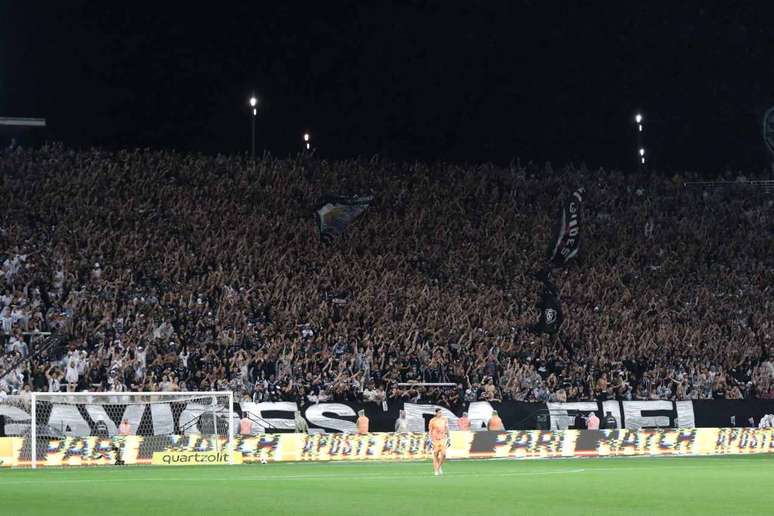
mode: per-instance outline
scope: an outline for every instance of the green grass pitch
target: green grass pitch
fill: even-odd
[[[0,471],[0,514],[9,516],[32,515],[201,515],[259,514],[274,515],[433,515],[572,514],[617,515],[631,514],[708,515],[774,514],[774,455],[688,458],[640,458],[543,460],[527,461],[505,460],[447,462],[443,477],[434,477],[430,462],[378,463],[313,463],[224,466],[62,468]]]

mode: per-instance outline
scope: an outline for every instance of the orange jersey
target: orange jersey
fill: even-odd
[[[432,441],[443,441],[447,438],[447,434],[448,424],[445,418],[436,416],[437,417],[432,418],[430,422],[428,427],[430,435]]]

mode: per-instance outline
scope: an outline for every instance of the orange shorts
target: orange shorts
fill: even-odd
[[[443,440],[436,440],[432,441],[433,451],[436,452],[444,452],[445,454],[447,447],[447,443],[446,439],[441,439]]]

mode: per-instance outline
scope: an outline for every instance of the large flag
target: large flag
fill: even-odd
[[[579,188],[573,193],[569,202],[564,202],[561,207],[559,216],[553,238],[549,244],[548,255],[549,266],[558,267],[562,267],[568,265],[578,257],[581,219],[582,196],[585,192],[584,188]]]
[[[563,317],[558,289],[546,278],[543,282],[543,286],[541,296],[541,300],[538,306],[540,313],[538,323],[532,329],[537,333],[547,333],[552,335],[557,333],[563,321]]]
[[[334,196],[328,195],[323,198],[322,205],[316,212],[316,217],[319,228],[321,240],[326,243],[330,243],[337,237],[344,233],[347,228],[369,205],[374,196]]]

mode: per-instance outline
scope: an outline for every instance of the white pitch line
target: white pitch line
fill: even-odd
[[[89,483],[174,481],[179,482],[224,481],[228,482],[237,481],[338,479],[343,480],[358,480],[362,479],[387,480],[435,478],[433,475],[415,474],[416,468],[429,466],[428,461],[407,461],[404,465],[413,469],[412,473],[391,475],[360,473],[347,475],[331,474],[285,475],[280,474],[261,476],[186,478],[136,478],[54,479],[50,478],[24,479],[3,479],[0,483],[0,491],[4,485],[16,485],[46,483]],[[610,466],[598,467],[588,464],[583,468],[549,471],[528,471],[476,474],[462,473],[445,475],[446,477],[457,478],[531,476],[540,476],[586,472],[659,471],[666,467],[685,470],[706,467],[706,462],[745,463],[745,468],[758,466],[765,467],[770,471],[770,461],[747,462],[744,455],[713,457],[657,457],[659,463],[654,463],[648,466],[641,465],[628,467],[622,465],[613,467],[612,464],[620,464],[631,457],[609,457],[602,459],[609,462]],[[294,465],[303,465],[323,467],[333,465],[366,466],[391,465],[397,463],[391,461],[357,462],[319,462],[277,463],[266,467],[282,467]],[[500,458],[497,462],[511,460],[526,467],[543,461],[508,458]],[[135,468],[104,466],[102,473],[118,474]],[[490,459],[470,459],[459,461],[449,461],[450,465],[466,462],[486,462],[494,460]],[[576,462],[578,466],[590,458],[576,458],[574,459],[554,459]],[[57,468],[46,471],[67,474],[66,470]],[[11,469],[0,472],[0,476],[13,474]],[[158,467],[137,466],[137,468],[154,469]],[[246,468],[261,467],[254,465],[245,465]],[[693,462],[692,458],[702,458]]]
[[[202,482],[219,481],[230,482],[239,481],[294,480],[399,480],[436,479],[432,474],[428,473],[422,476],[401,474],[391,475],[370,475],[366,474],[352,475],[280,475],[249,477],[244,476],[236,477],[172,478],[168,477],[158,478],[123,478],[101,479],[50,479],[6,480],[0,483],[0,490],[5,486],[26,484],[75,483],[153,482]],[[475,478],[525,476],[540,476],[579,473],[587,470],[579,468],[566,470],[539,472],[520,472],[492,474],[446,474],[442,477],[454,478]]]

